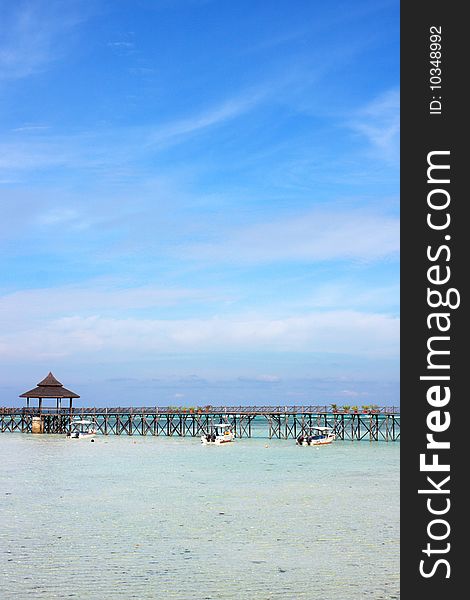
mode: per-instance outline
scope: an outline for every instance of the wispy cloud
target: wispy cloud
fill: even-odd
[[[187,136],[226,122],[230,121],[252,109],[265,97],[265,92],[258,90],[254,90],[229,99],[204,111],[187,118],[183,118],[155,128],[151,131],[147,138],[147,145],[158,145],[163,143],[181,139]]]
[[[252,383],[267,384],[277,384],[281,382],[281,377],[277,375],[269,374],[262,374],[252,377],[239,377],[239,381]]]
[[[5,358],[73,356],[97,353],[111,361],[122,359],[130,352],[135,360],[139,357],[172,352],[213,353],[224,351],[316,352],[348,354],[372,357],[396,357],[398,350],[399,322],[397,318],[384,315],[351,311],[331,311],[286,318],[247,317],[239,316],[221,318],[170,320],[128,318],[122,319],[95,316],[85,317],[66,317],[45,322],[31,329],[20,328],[15,332],[3,334],[0,338],[0,355]]]
[[[118,48],[131,49],[135,46],[134,42],[124,41],[118,41],[116,42],[109,42],[108,41],[107,46],[113,48]]]
[[[192,136],[202,133],[211,128],[226,124],[256,107],[265,97],[263,90],[253,90],[228,98],[222,102],[188,116],[171,119],[164,123],[150,123],[144,126],[103,128],[72,133],[68,135],[59,135],[37,127],[22,127],[12,130],[12,134],[0,144],[0,169],[20,172],[56,168],[60,167],[75,170],[91,169],[93,174],[99,169],[108,169],[112,166],[130,165],[142,159],[148,159],[151,154],[183,142]]]
[[[78,213],[75,209],[67,208],[57,208],[49,211],[41,215],[38,220],[40,224],[47,225],[55,225],[73,222],[77,219]]]
[[[68,35],[72,29],[82,21],[83,13],[78,11],[78,5],[75,1],[65,4],[52,0],[48,2],[39,0],[34,2],[28,1],[10,3],[10,9],[4,11],[4,21],[2,25],[3,36],[0,40],[0,79],[16,79],[26,77],[44,69],[48,64],[61,58]]]
[[[362,391],[348,389],[342,390],[338,393],[345,398],[355,399],[367,397],[371,395],[371,393],[367,391]]]
[[[399,102],[400,98],[398,90],[394,89],[386,92],[375,99],[357,112],[356,116],[349,122],[349,126],[355,131],[366,138],[373,147],[375,152],[380,152],[381,157],[387,160],[398,160],[400,120],[399,115]]]
[[[18,127],[12,129],[12,132],[28,132],[26,133],[35,132],[42,132],[48,129],[48,125],[43,125],[25,124],[25,125]]]
[[[151,309],[156,312],[163,307],[173,306],[183,303],[195,302],[199,303],[220,300],[224,296],[211,289],[202,290],[186,288],[160,288],[152,285],[127,287],[122,283],[116,282],[94,281],[75,285],[62,286],[54,288],[28,289],[0,296],[0,312],[3,330],[19,327],[39,321],[46,321],[55,315],[69,318],[72,315],[106,315],[123,314],[142,309]]]
[[[397,218],[384,216],[361,210],[338,210],[324,209],[285,219],[263,223],[233,232],[224,232],[224,237],[211,243],[195,245],[188,249],[188,258],[203,260],[224,261],[249,264],[264,263],[279,261],[319,261],[339,259],[371,261],[397,253],[399,248],[399,222]]]
[[[134,32],[130,31],[119,36],[119,38],[112,41],[107,42],[106,46],[118,54],[123,55],[130,55],[136,53],[136,45]]]

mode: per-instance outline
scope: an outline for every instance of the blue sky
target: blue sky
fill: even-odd
[[[399,2],[165,0],[73,1],[5,1],[0,4],[0,188],[2,218],[0,222],[0,404],[8,405],[52,370],[65,385],[81,394],[83,404],[324,404],[398,404],[399,287],[398,156],[399,124]]]

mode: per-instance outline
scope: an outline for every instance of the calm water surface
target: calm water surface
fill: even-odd
[[[86,440],[69,440],[61,436],[2,434],[0,438],[0,497],[2,521],[0,531],[0,597],[5,600],[30,598],[228,600],[334,600],[390,599],[399,597],[399,443],[339,442],[324,448],[296,447],[294,441],[248,439],[220,447],[202,446],[197,439],[99,437],[94,444]]]

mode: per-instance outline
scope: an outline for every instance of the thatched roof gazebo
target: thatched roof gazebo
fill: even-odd
[[[39,409],[42,410],[42,401],[46,398],[56,398],[56,407],[57,409],[61,408],[61,403],[63,398],[69,398],[69,407],[72,408],[72,402],[73,398],[79,398],[79,395],[63,387],[63,384],[58,381],[50,371],[49,374],[42,381],[38,383],[36,388],[29,390],[18,397],[27,399],[27,407],[29,408],[31,398],[35,399],[37,398],[39,402]]]

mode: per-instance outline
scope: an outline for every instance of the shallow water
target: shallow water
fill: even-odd
[[[7,599],[42,598],[228,600],[315,600],[390,599],[399,597],[399,443],[338,442],[323,448],[297,447],[293,440],[242,439],[220,447],[204,446],[192,438],[99,437],[95,443],[56,436],[3,433],[0,437],[0,496],[2,519],[0,531],[0,597]]]

